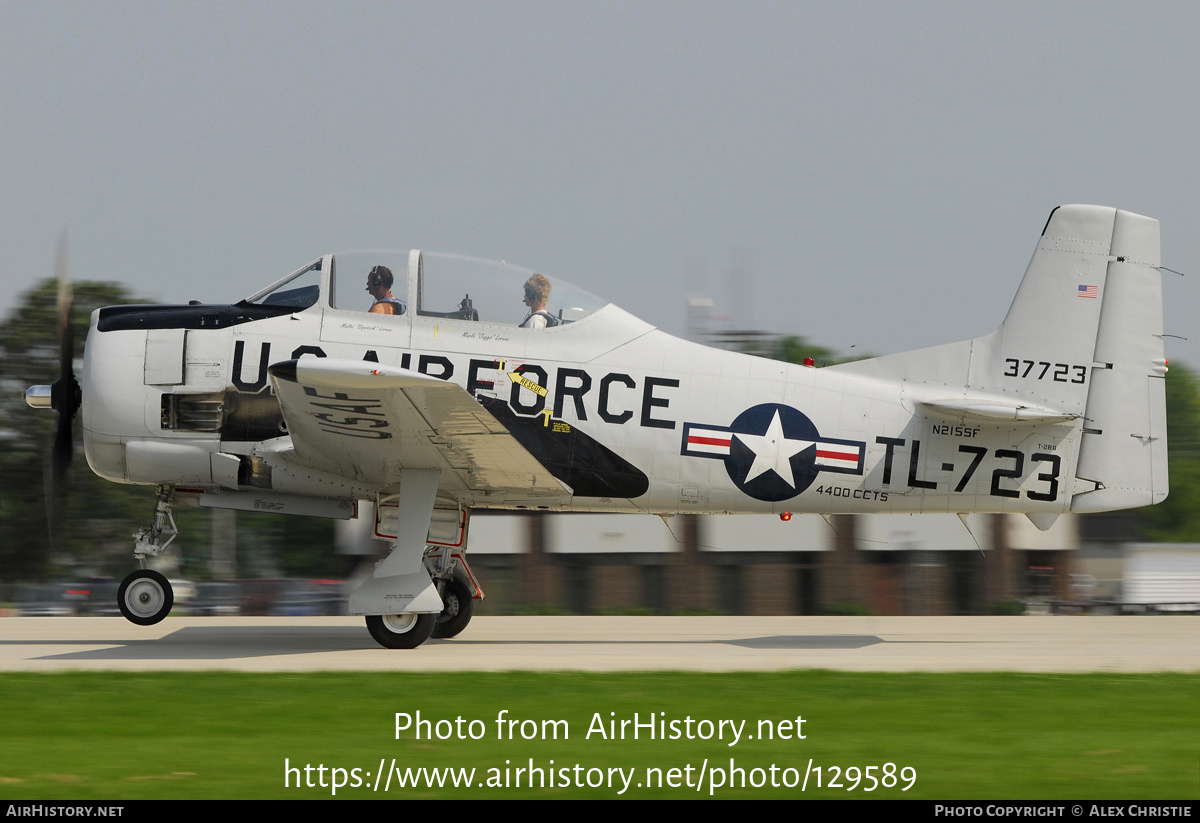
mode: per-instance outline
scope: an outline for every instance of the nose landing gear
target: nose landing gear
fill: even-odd
[[[170,613],[174,603],[173,589],[166,577],[157,571],[144,568],[147,556],[156,556],[162,553],[178,534],[172,512],[171,488],[160,487],[156,505],[154,523],[150,529],[142,529],[136,534],[134,554],[142,568],[129,574],[122,582],[118,590],[118,606],[123,616],[135,624],[146,626],[158,623]],[[161,539],[163,535],[170,535],[164,543]]]

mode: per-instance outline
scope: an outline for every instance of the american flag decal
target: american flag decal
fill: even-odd
[[[1087,285],[1079,284],[1077,292],[1077,296],[1083,298],[1090,298],[1094,299],[1098,297],[1098,287],[1095,285]]]

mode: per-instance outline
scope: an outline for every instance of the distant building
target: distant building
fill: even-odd
[[[1074,558],[1078,549],[1077,518],[1063,515],[1048,532],[1040,532],[1023,516],[971,514],[965,524],[955,515],[798,516],[786,523],[773,516],[676,516],[666,521],[650,515],[477,513],[472,519],[468,556],[488,596],[480,612],[649,613],[799,614],[858,613],[914,615],[983,614],[1021,602],[1049,610],[1051,602],[1070,598]]]

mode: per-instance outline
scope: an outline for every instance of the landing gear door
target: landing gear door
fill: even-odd
[[[440,506],[434,506],[427,539],[429,545],[462,548],[466,543],[469,520],[469,512],[460,506]],[[394,539],[398,532],[399,510],[396,496],[383,496],[379,500],[376,510],[375,536],[384,539]]]

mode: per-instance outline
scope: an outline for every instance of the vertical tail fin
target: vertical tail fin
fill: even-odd
[[[1082,420],[1074,466],[1070,508],[1079,513],[1150,505],[1167,495],[1166,434],[1159,225],[1156,220],[1108,207],[1073,205],[1056,208],[1051,214],[1005,320],[995,332],[976,339],[832,367],[846,372],[902,381],[902,396],[931,414],[1051,424]]]
[[[1060,206],[1051,213],[1008,313],[998,330],[978,341],[968,383],[974,388],[1000,392],[1025,401],[1078,416],[1085,415],[1091,369],[1106,288],[1106,275],[1117,211],[1109,207]]]
[[[1084,416],[1071,511],[1082,512],[1135,507],[1160,502],[1167,494],[1165,387],[1159,221],[1113,208],[1074,205],[1060,207],[1052,213],[1004,323],[995,334],[993,357],[972,359],[972,382],[1035,398],[1041,404]]]

